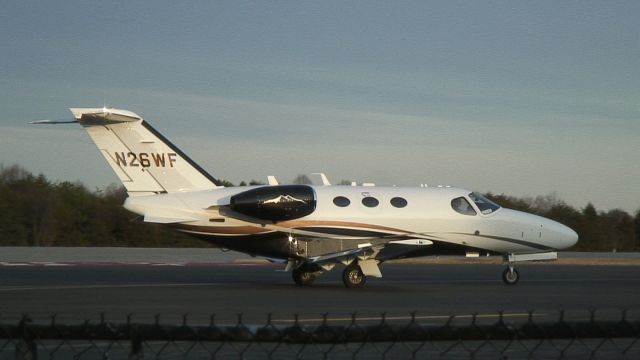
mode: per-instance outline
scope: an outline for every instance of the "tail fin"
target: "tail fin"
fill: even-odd
[[[70,108],[74,116],[85,129],[125,187],[129,195],[133,196],[163,193],[170,193],[211,189],[216,188],[216,180],[135,113],[125,110],[101,108]]]

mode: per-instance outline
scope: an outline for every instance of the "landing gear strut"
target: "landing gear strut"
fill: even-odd
[[[519,275],[518,271],[514,268],[513,264],[509,264],[507,268],[503,271],[502,276],[503,282],[508,285],[515,285],[519,280]]]
[[[299,267],[292,270],[292,277],[296,285],[301,286],[308,286],[312,285],[316,277],[315,273],[308,264],[304,264]]]
[[[350,288],[356,288],[363,287],[366,282],[366,277],[363,273],[360,267],[357,263],[353,262],[344,269],[343,276],[343,281],[345,285]]]

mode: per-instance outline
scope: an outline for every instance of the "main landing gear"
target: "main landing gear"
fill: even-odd
[[[296,285],[301,286],[308,286],[312,285],[316,277],[317,269],[313,269],[313,266],[305,263],[299,267],[292,270],[292,277]]]
[[[357,263],[353,262],[344,269],[343,273],[343,277],[342,275],[344,285],[350,288],[359,288],[364,286],[366,282],[366,277]]]
[[[315,280],[316,276],[327,270],[316,264],[305,263],[292,270],[292,277],[296,285],[301,286],[311,286]],[[367,277],[364,273],[362,267],[358,263],[354,261],[345,268],[342,275],[342,279],[345,286],[349,288],[360,288],[365,285]]]

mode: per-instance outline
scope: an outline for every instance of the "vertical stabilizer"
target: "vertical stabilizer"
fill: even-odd
[[[125,187],[127,191],[131,196],[204,190],[216,188],[216,180],[153,128],[138,115],[132,112],[125,110],[101,108],[72,108],[71,111],[78,122],[82,125]]]

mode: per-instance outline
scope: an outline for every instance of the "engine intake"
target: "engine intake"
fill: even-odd
[[[236,212],[251,217],[263,220],[267,220],[275,222],[296,219],[310,214],[316,209],[316,200],[314,191],[310,186],[302,185],[280,185],[276,186],[268,186],[252,189],[232,196],[230,200],[230,209]]]

